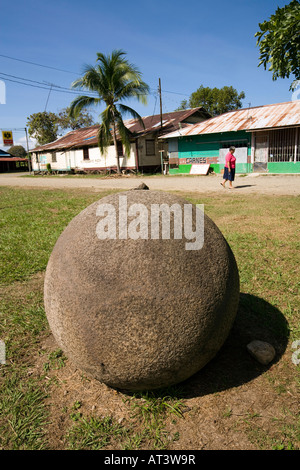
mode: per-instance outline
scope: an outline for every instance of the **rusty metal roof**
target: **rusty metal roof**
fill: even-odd
[[[99,124],[91,127],[74,130],[68,133],[64,136],[57,139],[57,140],[47,144],[36,147],[30,152],[37,151],[41,151],[65,149],[75,148],[79,146],[90,145],[97,145],[97,132],[99,128]]]
[[[28,161],[27,158],[17,157],[15,157],[11,154],[1,149],[0,150],[0,161],[6,161],[10,162],[15,161]]]
[[[193,108],[193,109],[178,111],[171,112],[162,114],[162,125],[163,123],[162,133],[164,134],[173,130],[177,130],[180,123],[182,127],[188,124],[202,120],[207,119],[212,116],[203,108],[197,108]],[[152,116],[147,116],[142,118],[145,126],[145,130],[141,125],[136,119],[133,119],[125,121],[126,127],[134,134],[142,135],[147,133],[156,132],[160,130],[161,120],[161,115],[154,115]]]
[[[218,116],[168,134],[161,138],[168,138],[186,136],[205,134],[229,132],[244,130],[249,131],[277,128],[296,126],[300,126],[300,100],[288,102],[236,110],[228,112]]]
[[[27,158],[15,157],[0,157],[0,161],[13,162],[25,162],[29,160]]]
[[[179,124],[183,128],[191,123],[206,119],[211,115],[203,108],[198,107],[192,109],[167,113],[162,114],[162,120],[163,126],[161,130],[161,116],[160,115],[147,116],[142,118],[145,126],[144,129],[137,119],[124,120],[124,123],[128,129],[132,132],[134,138],[143,135],[154,132],[160,132],[161,135],[170,132],[179,128]],[[74,130],[59,138],[55,141],[35,148],[29,151],[31,152],[53,150],[67,150],[75,148],[81,148],[87,146],[97,146],[98,142],[97,137],[99,125],[95,125],[90,127]]]

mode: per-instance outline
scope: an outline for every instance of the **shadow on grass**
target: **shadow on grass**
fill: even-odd
[[[235,321],[231,331],[225,343],[213,360],[212,360],[201,370],[182,384],[183,396],[189,398],[219,392],[231,388],[239,386],[252,380],[266,371],[276,362],[280,359],[287,346],[289,335],[289,327],[286,319],[280,311],[263,299],[249,294],[240,294],[240,303]],[[261,364],[250,355],[246,348],[247,344],[253,340],[259,340],[268,342],[273,345],[276,351],[276,355],[273,361],[266,366]]]

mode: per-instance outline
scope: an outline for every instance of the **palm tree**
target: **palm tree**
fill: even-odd
[[[117,133],[122,143],[128,157],[130,153],[130,141],[131,133],[124,124],[123,118],[126,114],[139,121],[144,128],[144,124],[141,117],[134,109],[121,103],[121,101],[132,98],[136,98],[145,105],[147,102],[147,95],[149,91],[148,85],[142,81],[140,72],[134,65],[129,63],[125,57],[125,52],[121,50],[115,50],[109,55],[105,55],[101,53],[97,53],[97,63],[95,67],[91,66],[86,66],[84,70],[84,75],[71,84],[73,88],[82,88],[91,92],[97,93],[98,97],[86,96],[79,96],[70,104],[70,116],[75,117],[79,114],[82,109],[105,103],[106,107],[100,116],[102,120],[98,133],[98,142],[101,153],[105,153],[113,141],[115,149],[118,173],[120,173],[120,165],[117,147]]]

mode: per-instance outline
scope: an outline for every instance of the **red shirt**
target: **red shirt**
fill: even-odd
[[[225,160],[225,166],[231,169],[231,168],[235,168],[235,165],[236,159],[233,154],[230,153],[232,152],[228,152],[226,155]]]

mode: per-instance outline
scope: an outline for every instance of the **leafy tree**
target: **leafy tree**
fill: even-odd
[[[8,153],[9,153],[15,157],[24,158],[27,156],[27,153],[25,149],[22,145],[14,145],[9,148]]]
[[[39,145],[43,145],[51,142],[57,139],[58,127],[57,117],[55,113],[45,111],[32,114],[27,120],[28,131],[30,136],[35,138]]]
[[[241,100],[245,98],[245,92],[238,93],[236,89],[231,86],[225,86],[221,89],[214,87],[216,88],[204,87],[202,84],[196,91],[191,94],[189,100],[182,101],[180,109],[185,109],[199,107],[204,107],[212,116],[216,116],[229,111],[241,108],[242,104]]]
[[[88,107],[102,104],[104,103],[106,107],[100,116],[102,120],[98,133],[98,141],[101,152],[105,153],[113,140],[116,156],[117,170],[120,174],[120,166],[119,157],[117,149],[117,132],[125,149],[125,154],[130,155],[130,141],[131,133],[124,124],[123,117],[127,115],[139,120],[143,126],[142,118],[135,110],[120,102],[130,98],[135,98],[146,105],[147,100],[146,97],[149,92],[149,87],[141,78],[141,73],[134,65],[129,63],[125,57],[125,53],[121,50],[115,50],[109,55],[105,55],[101,53],[97,53],[97,64],[94,66],[86,66],[82,77],[73,82],[72,86],[75,88],[81,88],[97,93],[99,97],[83,96],[78,97],[70,104],[70,115],[76,117],[81,110]]]
[[[63,129],[70,129],[75,130],[80,128],[92,126],[93,124],[93,118],[89,113],[85,111],[80,113],[76,118],[70,116],[70,108],[63,108],[58,114],[58,123],[60,128]]]
[[[289,78],[290,74],[294,74],[295,80],[289,88],[293,90],[297,82],[300,78],[300,4],[299,0],[292,0],[289,4],[282,8],[277,8],[275,14],[271,15],[269,20],[259,24],[260,31],[255,34],[260,51],[260,58],[259,66],[263,65],[266,71],[268,64],[274,81],[280,78]]]
[[[40,146],[52,142],[57,139],[63,130],[70,129],[74,130],[79,128],[91,126],[93,123],[93,118],[88,112],[80,112],[76,118],[71,118],[69,115],[70,108],[63,109],[57,114],[50,112],[41,112],[32,114],[27,120],[28,130],[30,136],[35,138]]]

